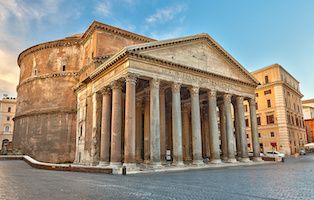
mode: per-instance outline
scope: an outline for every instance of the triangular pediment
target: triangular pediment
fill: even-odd
[[[188,40],[182,40],[178,39],[171,43],[171,40],[154,42],[150,45],[149,44],[143,46],[139,48],[133,48],[137,53],[155,58],[169,62],[186,66],[199,70],[223,76],[251,84],[257,84],[257,82],[248,71],[247,71],[236,61],[220,47],[217,43],[209,41],[203,37],[199,39],[195,38]]]

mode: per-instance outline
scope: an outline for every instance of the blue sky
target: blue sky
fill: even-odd
[[[162,1],[154,0],[117,0],[113,1],[103,0],[0,0],[0,96],[4,93],[14,96],[16,95],[15,88],[18,83],[19,69],[16,63],[16,59],[19,53],[26,48],[38,43],[62,38],[72,34],[84,32],[94,20],[158,39],[163,39],[184,36],[204,32],[208,33],[247,69],[251,71],[276,63],[280,64],[301,82],[301,90],[305,99],[314,97],[312,89],[314,85],[314,0],[239,0],[175,1],[166,0]]]

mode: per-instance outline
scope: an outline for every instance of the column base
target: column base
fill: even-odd
[[[209,163],[214,164],[221,164],[222,163],[221,159],[213,159],[209,161],[211,162]]]
[[[225,162],[230,163],[237,163],[237,160],[234,158],[230,158]]]
[[[255,162],[263,162],[262,158],[260,157],[253,157],[252,161],[253,160]]]
[[[150,164],[150,160],[145,160],[144,159],[143,164]]]
[[[154,169],[158,169],[163,168],[163,165],[162,167],[161,162],[153,162],[149,164],[150,167]]]
[[[165,160],[161,160],[161,165],[167,165],[167,161]]]
[[[204,164],[203,160],[193,160],[192,164],[195,165],[199,166],[203,166]]]
[[[117,169],[115,168],[121,168],[122,167],[122,163],[120,162],[110,162],[109,167]]]
[[[239,161],[244,163],[248,163],[251,162],[249,158],[247,157],[245,158],[239,158]]]
[[[111,163],[104,161],[100,161],[98,165],[100,167],[105,167],[109,165]]]
[[[228,162],[228,157],[222,157],[221,161],[222,160],[224,162]]]
[[[177,162],[173,162],[172,165],[177,167],[181,167],[185,166],[183,162],[184,161],[175,161]]]

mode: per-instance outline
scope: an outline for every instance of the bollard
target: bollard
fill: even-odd
[[[283,156],[281,161],[284,162],[284,159]]]
[[[124,165],[122,168],[122,175],[126,175],[126,167]]]

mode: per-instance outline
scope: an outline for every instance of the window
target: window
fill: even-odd
[[[267,124],[274,124],[274,115],[272,114],[273,115],[268,115],[266,116],[267,122]]]
[[[35,77],[36,75],[37,77],[37,69],[35,69],[33,73]]]
[[[259,115],[257,118],[257,125],[261,125],[261,117]]]
[[[247,112],[248,112],[248,105],[244,105],[244,111]]]
[[[294,119],[292,115],[291,116],[291,124],[294,125]]]
[[[258,103],[256,102],[255,106],[256,104],[256,110],[258,110]]]
[[[296,121],[296,126],[299,126],[299,120],[297,116],[295,117]]]
[[[269,98],[267,101],[267,107],[270,108],[271,106],[271,100]]]
[[[259,93],[254,94],[256,95],[256,97],[260,96],[257,94]]]
[[[11,107],[8,107],[8,112],[11,112]]]
[[[258,137],[261,138],[261,133],[258,133]]]
[[[264,96],[265,95],[271,94],[271,89],[267,90],[265,90],[264,92]]]
[[[247,144],[248,148],[250,148],[250,143]]]
[[[275,136],[274,132],[271,132],[270,135],[271,137],[275,137]]]
[[[10,116],[7,116],[7,121],[10,121]]]
[[[66,66],[64,64],[62,67],[62,71],[65,71],[66,70]]]
[[[249,138],[249,134],[247,134],[247,138]]]
[[[5,127],[5,132],[9,132],[10,131],[10,127],[8,126]]]
[[[81,124],[80,129],[80,137],[81,137],[83,133],[83,128]]]
[[[245,123],[246,127],[249,127],[249,119],[245,119]]]
[[[268,84],[269,82],[269,80],[268,76],[265,76],[265,84]]]

